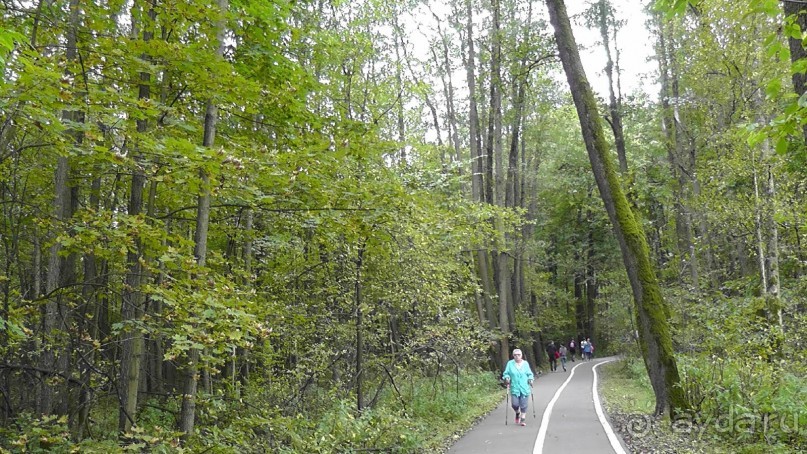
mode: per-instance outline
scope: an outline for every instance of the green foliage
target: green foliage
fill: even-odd
[[[357,415],[354,402],[344,398],[332,400],[321,395],[308,395],[298,413],[286,415],[278,414],[271,402],[253,399],[248,406],[238,401],[223,401],[222,413],[215,424],[209,425],[200,436],[193,438],[189,450],[203,449],[212,452],[262,452],[266,451],[288,453],[310,452],[317,453],[352,453],[370,449],[388,452],[430,452],[441,446],[458,427],[467,427],[479,416],[501,401],[501,392],[493,373],[464,370],[457,378],[452,370],[433,377],[396,376],[397,390],[388,385],[382,389],[377,404]],[[455,385],[455,380],[459,380],[459,389]]]
[[[692,1],[690,0],[656,0],[654,3],[654,7],[659,10],[671,15],[676,14],[682,14],[686,9]]]
[[[17,420],[17,427],[0,428],[0,449],[5,448],[11,452],[40,453],[50,452],[57,453],[66,453],[73,452],[75,444],[70,440],[66,417],[48,416],[37,418],[28,413],[22,413]]]
[[[319,414],[313,420],[310,412],[293,417],[274,421],[273,429],[287,439],[287,447],[280,447],[277,452],[290,453],[302,452],[325,453],[345,453],[356,452],[366,449],[379,449],[390,452],[413,450],[419,443],[416,429],[398,412],[368,410],[358,417],[355,417],[351,402],[337,401],[333,407]]]
[[[27,43],[27,39],[23,35],[16,31],[4,28],[0,28],[0,67],[5,65],[8,54],[14,50],[16,46],[16,43]]]
[[[804,435],[804,428],[807,423],[807,416],[804,412],[803,402],[807,395],[807,383],[803,375],[795,375],[780,363],[766,362],[739,356],[726,355],[716,356],[697,355],[690,359],[683,368],[684,387],[693,403],[695,413],[689,416],[712,435],[743,445],[749,443],[762,443],[775,446],[787,446],[795,452],[805,448],[807,439]]]

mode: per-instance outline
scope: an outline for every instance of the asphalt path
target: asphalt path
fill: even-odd
[[[535,382],[526,427],[515,424],[513,410],[505,400],[506,393],[502,392],[502,403],[448,449],[449,454],[472,454],[485,453],[508,454],[622,454],[628,452],[619,436],[615,435],[602,410],[599,397],[595,388],[595,376],[599,379],[595,367],[616,358],[602,358],[587,362],[567,362],[567,373],[559,367],[559,371],[542,374]]]

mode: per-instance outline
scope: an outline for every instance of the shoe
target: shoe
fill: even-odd
[[[526,426],[526,420],[523,418],[521,419],[519,424],[522,426]]]
[[[515,424],[519,424],[520,418],[521,420],[519,413],[516,413],[515,418]]]

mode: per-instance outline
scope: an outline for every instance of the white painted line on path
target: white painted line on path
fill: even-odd
[[[593,382],[592,389],[594,400],[595,409],[600,422],[603,427],[612,447],[617,454],[626,454],[618,438],[609,423],[605,417],[599,397],[597,389],[597,375],[596,368],[601,365],[612,361],[614,360],[608,360],[594,365],[592,369],[593,373]]]
[[[548,404],[542,416],[541,424],[534,447],[533,454],[543,454],[543,447],[547,432],[550,417],[554,406],[563,391],[574,375],[576,368],[583,365],[585,363],[581,363],[572,368],[571,373],[566,380],[556,392]]]

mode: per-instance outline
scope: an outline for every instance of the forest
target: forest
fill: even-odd
[[[591,337],[599,355],[622,355],[635,361],[655,394],[655,418],[698,422],[740,413],[766,422],[766,430],[716,433],[714,437],[769,453],[807,450],[807,1],[787,0],[569,0],[569,20],[563,0],[94,0],[1,0],[0,30],[0,453],[35,452],[436,452],[466,413],[497,391],[496,381],[514,346],[542,369],[546,342]],[[642,88],[626,89],[624,43],[649,42],[653,50]],[[582,50],[572,34],[585,31],[597,44]],[[625,33],[628,18],[644,22],[641,36]],[[590,53],[605,63],[591,70]]]

